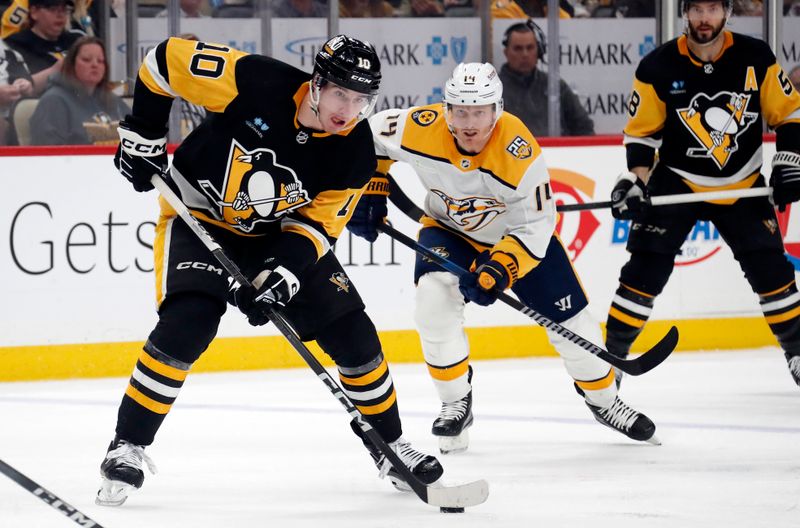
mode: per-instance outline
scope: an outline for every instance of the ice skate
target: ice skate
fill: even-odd
[[[627,405],[617,396],[609,407],[602,408],[593,404],[586,400],[586,404],[592,412],[596,420],[602,424],[623,434],[634,440],[647,442],[656,445],[662,444],[655,436],[656,425],[645,415],[638,412]]]
[[[126,500],[130,492],[141,487],[144,480],[143,463],[145,463],[152,474],[156,473],[156,468],[149,456],[144,453],[144,447],[126,442],[128,441],[115,438],[110,444],[105,458],[101,465],[101,472],[102,482],[95,501],[97,505],[110,506],[121,506]]]
[[[439,414],[432,426],[432,434],[438,438],[440,453],[445,454],[459,453],[467,450],[469,441],[468,428],[473,424],[472,403],[472,390],[466,396],[454,402],[443,402]]]
[[[785,354],[787,362],[788,367],[791,375],[796,384],[800,387],[800,355],[791,356],[787,353]]]

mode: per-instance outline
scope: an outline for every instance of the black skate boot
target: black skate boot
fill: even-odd
[[[95,501],[97,505],[112,506],[119,506],[123,504],[132,490],[140,488],[144,480],[144,473],[142,469],[143,461],[152,474],[156,473],[156,468],[152,461],[144,452],[144,447],[130,443],[116,437],[110,444],[105,458],[101,465],[101,472],[102,482]]]
[[[785,353],[786,358],[788,367],[791,375],[797,385],[800,386],[800,355],[792,355]]]
[[[589,408],[598,422],[625,435],[634,440],[647,442],[656,445],[661,445],[660,441],[655,436],[656,426],[647,416],[634,410],[626,404],[617,396],[611,406],[604,408],[594,405],[587,400],[586,403]]]
[[[426,484],[431,484],[437,481],[443,474],[443,468],[437,459],[431,455],[427,455],[412,448],[410,443],[401,437],[388,445],[412,473],[422,482]],[[379,478],[389,477],[390,482],[400,491],[412,491],[410,487],[403,476],[397,472],[390,462],[363,433],[355,422],[351,420],[351,427],[362,440],[379,470]]]
[[[432,426],[432,434],[438,438],[440,451],[443,455],[462,452],[468,448],[469,438],[467,429],[473,424],[472,403],[472,389],[465,397],[453,402],[443,402],[438,416]],[[468,381],[471,385],[473,370],[470,365],[468,375]]]
[[[440,450],[442,454],[458,453],[466,450],[469,442],[467,429],[473,424],[472,403],[472,390],[463,398],[454,402],[442,403],[439,415],[434,422],[432,428],[432,434],[438,437]]]

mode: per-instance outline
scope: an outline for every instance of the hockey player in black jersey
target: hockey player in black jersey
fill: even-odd
[[[612,192],[613,216],[633,219],[627,249],[632,255],[621,271],[619,287],[613,299],[607,321],[607,350],[624,358],[649,317],[655,300],[667,283],[681,245],[698,219],[711,220],[731,249],[759,300],[767,323],[783,349],[793,378],[800,386],[800,300],[793,267],[786,258],[773,204],[782,210],[800,197],[800,97],[765,42],[724,29],[731,12],[731,0],[700,1],[686,0],[681,5],[686,28],[685,34],[659,47],[644,58],[637,68],[629,105],[629,120],[624,131],[628,170],[619,177]],[[766,185],[762,173],[762,123],[775,130],[777,152],[771,162],[772,201],[762,198],[695,203],[665,207],[646,207],[645,196],[762,187]]]
[[[144,462],[153,467],[143,449],[151,444],[192,366],[213,339],[228,300],[246,314],[253,326],[267,323],[262,307],[270,305],[281,311],[305,342],[314,339],[337,364],[344,391],[414,474],[427,484],[436,481],[444,471],[436,459],[413,449],[403,438],[393,382],[373,324],[366,314],[362,300],[330,248],[343,229],[377,165],[370,129],[364,118],[372,111],[380,82],[380,62],[372,46],[342,35],[330,39],[316,56],[313,75],[267,57],[242,53],[226,46],[172,38],[159,44],[145,57],[136,82],[133,111],[120,125],[120,144],[114,164],[139,192],[152,189],[150,178],[166,169],[166,122],[175,95],[209,110],[211,116],[192,132],[175,152],[173,163],[163,178],[256,286],[229,289],[228,278],[209,251],[162,198],[154,245],[158,320],[136,364],[119,409],[116,434],[101,465],[102,485],[97,497],[98,505],[122,505],[131,489],[142,487]],[[400,489],[408,485],[369,444],[379,469]]]

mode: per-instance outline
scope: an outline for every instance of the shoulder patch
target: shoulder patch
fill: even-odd
[[[430,109],[424,109],[413,112],[411,116],[412,120],[417,124],[424,127],[428,126],[434,122],[438,116],[438,112]]]
[[[506,146],[506,151],[514,157],[515,159],[522,160],[530,158],[533,150],[531,144],[519,135],[518,135]]]

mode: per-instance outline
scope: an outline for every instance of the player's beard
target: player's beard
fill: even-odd
[[[699,33],[698,29],[689,22],[687,22],[688,29],[690,38],[695,42],[699,44],[707,44],[713,42],[720,34],[723,30],[727,22],[727,18],[724,18],[717,27],[712,26],[711,36],[706,37],[702,37]],[[707,26],[711,24],[703,24]]]

